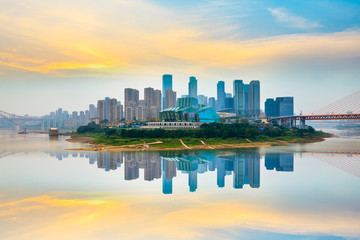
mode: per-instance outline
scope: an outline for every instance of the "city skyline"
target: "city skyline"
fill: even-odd
[[[360,43],[360,2],[334,0],[330,3],[321,1],[302,2],[288,1],[221,1],[182,1],[178,3],[159,0],[143,0],[132,2],[107,0],[103,2],[91,1],[74,3],[71,11],[66,3],[57,0],[30,2],[22,0],[16,2],[4,1],[0,3],[2,20],[0,24],[0,94],[1,110],[17,114],[43,115],[60,106],[71,111],[86,108],[88,104],[108,96],[122,100],[124,86],[131,88],[142,88],[150,86],[161,90],[161,77],[165,72],[173,75],[173,87],[179,96],[186,94],[188,77],[194,75],[198,81],[198,95],[216,96],[216,82],[225,81],[225,92],[230,92],[233,79],[242,79],[246,83],[258,78],[262,82],[261,110],[266,99],[272,96],[295,96],[295,112],[310,113],[326,105],[333,100],[346,96],[360,89],[359,75]]]

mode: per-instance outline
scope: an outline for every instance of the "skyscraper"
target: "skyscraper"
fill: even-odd
[[[246,117],[250,117],[251,113],[250,106],[250,85],[248,84],[244,84],[244,88],[245,100],[245,115]]]
[[[260,114],[260,81],[258,80],[254,80],[250,82],[250,115],[253,117],[258,117]]]
[[[277,97],[276,100],[270,98],[266,100],[265,105],[265,111],[266,117],[286,116],[290,116],[294,115],[294,108],[293,97]]]
[[[107,110],[108,114],[108,118],[107,118],[109,122],[114,122],[118,120],[117,117],[117,99],[113,98],[111,99],[109,99],[108,102],[107,106],[108,106]]]
[[[165,95],[165,109],[172,107],[176,107],[176,92],[171,90],[166,90]]]
[[[89,115],[90,119],[92,118],[96,118],[97,116],[97,108],[93,105],[95,104],[90,104],[89,107]]]
[[[245,113],[245,93],[244,84],[242,80],[234,80],[233,84],[233,88],[234,94],[233,92],[234,98],[234,108],[236,115],[244,115]]]
[[[273,117],[278,116],[279,111],[278,107],[278,103],[273,99],[272,98],[268,98],[267,100],[266,98],[265,107],[265,113],[266,117]]]
[[[120,121],[123,119],[123,106],[119,100],[117,103],[117,120]]]
[[[217,111],[225,109],[225,100],[226,96],[225,91],[225,82],[223,81],[218,81],[217,86],[217,104],[216,109]]]
[[[162,111],[165,107],[165,96],[166,90],[172,90],[172,75],[168,74],[164,74],[162,78],[162,90],[161,105],[161,109]]]
[[[135,110],[138,104],[139,100],[139,91],[136,89],[127,88],[124,90],[125,94],[124,100],[125,104],[125,117],[127,121],[131,121],[134,120],[135,114]],[[130,115],[130,111],[132,111],[131,114],[131,118]],[[130,116],[127,116],[128,115]]]
[[[276,99],[276,103],[277,101],[279,108],[278,106],[279,111],[278,116],[290,116],[294,115],[294,106],[293,97],[277,97]]]
[[[189,97],[192,97],[197,98],[197,81],[195,77],[193,76],[191,76],[188,84]]]
[[[106,103],[105,110],[105,119],[109,120],[109,114],[108,110],[109,106],[108,108],[109,102],[110,97],[109,99],[109,97],[105,97],[105,105]]]
[[[97,117],[98,117],[100,121],[102,121],[106,119],[106,101],[104,100],[98,100],[97,105]]]

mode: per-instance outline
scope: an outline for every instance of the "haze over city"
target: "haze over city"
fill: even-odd
[[[43,115],[60,107],[70,111],[86,109],[89,104],[105,97],[113,97],[123,101],[125,88],[138,88],[142,99],[143,89],[147,87],[161,89],[161,78],[163,74],[173,74],[173,88],[180,96],[187,93],[189,77],[196,76],[198,83],[198,94],[216,98],[216,82],[225,80],[225,91],[232,93],[232,82],[236,79],[261,81],[261,109],[264,109],[264,99],[279,96],[294,96],[296,113],[302,112],[309,113],[335,100],[359,90],[360,58],[360,4],[356,1],[322,1],[300,2],[286,1],[190,1],[173,2],[156,0],[126,1],[57,1],[4,1],[0,2],[0,94],[1,110],[18,114]]]

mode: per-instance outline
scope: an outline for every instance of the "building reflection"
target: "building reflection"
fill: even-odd
[[[131,152],[73,152],[51,153],[51,156],[61,160],[70,156],[90,159],[88,164],[95,165],[95,162],[98,168],[107,171],[117,170],[123,166],[124,170],[124,180],[134,180],[139,178],[141,168],[144,174],[143,179],[146,181],[151,181],[162,178],[162,192],[165,194],[173,194],[173,180],[179,173],[188,175],[188,186],[190,192],[195,192],[198,187],[198,175],[216,171],[217,185],[220,188],[225,187],[226,176],[232,176],[232,185],[234,189],[242,189],[246,185],[252,188],[260,188],[260,162],[261,156],[259,152],[255,150],[227,151],[185,151],[177,152],[173,151],[163,152],[151,152],[147,151]],[[290,172],[294,171],[294,161],[293,153],[265,153],[265,169],[272,170]]]

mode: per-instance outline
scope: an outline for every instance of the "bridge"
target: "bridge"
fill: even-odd
[[[15,130],[19,130],[21,125],[28,122],[41,122],[41,125],[43,131],[44,129],[44,119],[40,118],[34,118],[23,116],[21,116],[13,114],[0,110],[0,116],[9,121],[14,125]]]
[[[300,115],[288,116],[272,117],[268,118],[268,122],[277,122],[280,126],[285,124],[291,127],[296,126],[296,122],[299,121],[299,128],[305,128],[306,125],[305,122],[310,120],[322,120],[326,121],[331,120],[360,120],[360,91],[356,92],[317,110],[310,115]]]

